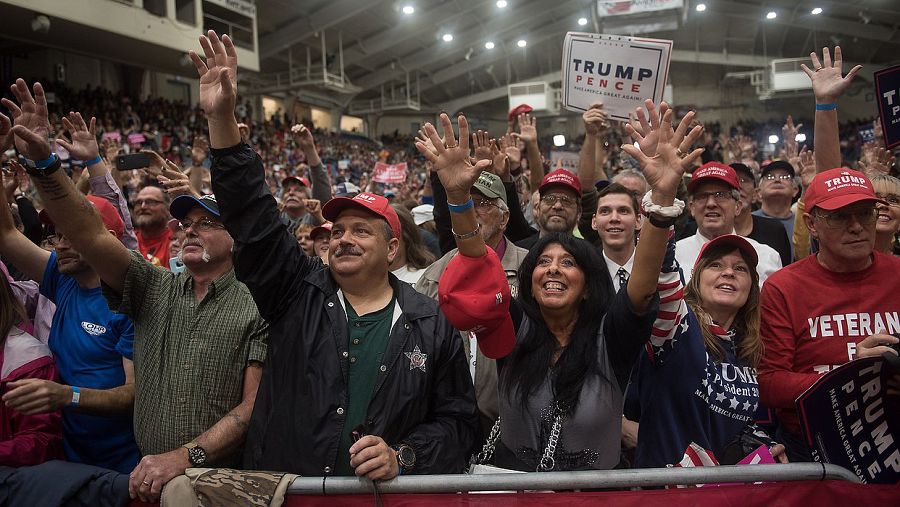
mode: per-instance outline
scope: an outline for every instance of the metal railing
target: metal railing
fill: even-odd
[[[482,491],[571,490],[646,487],[657,487],[669,485],[690,485],[703,484],[838,480],[860,483],[859,479],[851,472],[837,465],[816,463],[797,463],[767,465],[717,466],[688,468],[667,468],[510,474],[458,475],[419,475],[399,476],[392,480],[378,483],[379,493],[449,493]],[[352,477],[298,477],[287,490],[289,494],[316,495],[370,494],[374,492],[373,483],[367,479]]]

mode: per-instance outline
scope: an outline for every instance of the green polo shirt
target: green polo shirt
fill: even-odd
[[[342,433],[338,454],[336,475],[347,476],[355,475],[350,464],[349,449],[353,443],[350,434],[354,429],[365,423],[368,407],[385,350],[389,339],[395,302],[394,298],[382,309],[360,317],[345,298],[345,305],[348,318],[349,338],[348,350],[349,352],[348,399],[345,410],[346,419]]]

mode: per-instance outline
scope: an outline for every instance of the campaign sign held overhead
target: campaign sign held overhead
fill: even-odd
[[[377,162],[374,168],[373,181],[380,183],[388,184],[395,183],[403,183],[407,177],[407,163],[389,164],[381,162]]]
[[[627,121],[629,112],[642,105],[645,99],[652,99],[656,104],[662,100],[668,73],[673,41],[608,35],[570,32],[566,35],[562,58],[562,104],[567,110],[583,112],[594,102],[602,101],[608,117],[621,121]]]
[[[900,65],[898,65],[875,72],[874,77],[876,88],[876,96],[878,103],[880,120],[886,148],[891,149],[900,145]]]
[[[897,439],[900,435],[900,395],[888,393],[888,381],[900,373],[893,370],[882,356],[853,360],[825,374],[796,400],[801,425],[806,442],[812,450],[813,458],[818,462],[835,464],[850,470],[864,483],[898,484],[900,480],[900,450]]]

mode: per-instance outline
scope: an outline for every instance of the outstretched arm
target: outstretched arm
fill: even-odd
[[[15,124],[12,130],[15,135],[16,147],[26,158],[46,164],[46,169],[32,174],[32,179],[56,228],[82,256],[110,287],[120,293],[124,284],[124,277],[131,260],[127,249],[105,227],[97,211],[77,189],[65,173],[59,170],[60,162],[51,152],[47,136],[49,128],[46,97],[40,83],[35,83],[33,97],[23,79],[18,79],[11,89],[21,106],[3,98],[3,104],[12,111]]]
[[[856,74],[861,70],[862,66],[858,65],[852,68],[847,75],[842,77],[842,55],[840,47],[835,46],[833,62],[828,47],[823,48],[823,56],[821,64],[816,53],[810,53],[813,70],[802,63],[801,67],[811,80],[816,103],[814,134],[814,147],[817,171],[823,171],[843,166],[840,150],[838,127],[837,99],[846,91]]]

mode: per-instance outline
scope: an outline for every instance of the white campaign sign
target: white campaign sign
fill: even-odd
[[[562,106],[569,110],[583,112],[595,101],[603,101],[606,113],[610,118],[621,121],[627,121],[629,112],[642,105],[645,99],[652,99],[656,104],[662,100],[669,67],[673,41],[619,36],[570,32],[566,35],[562,58]]]

